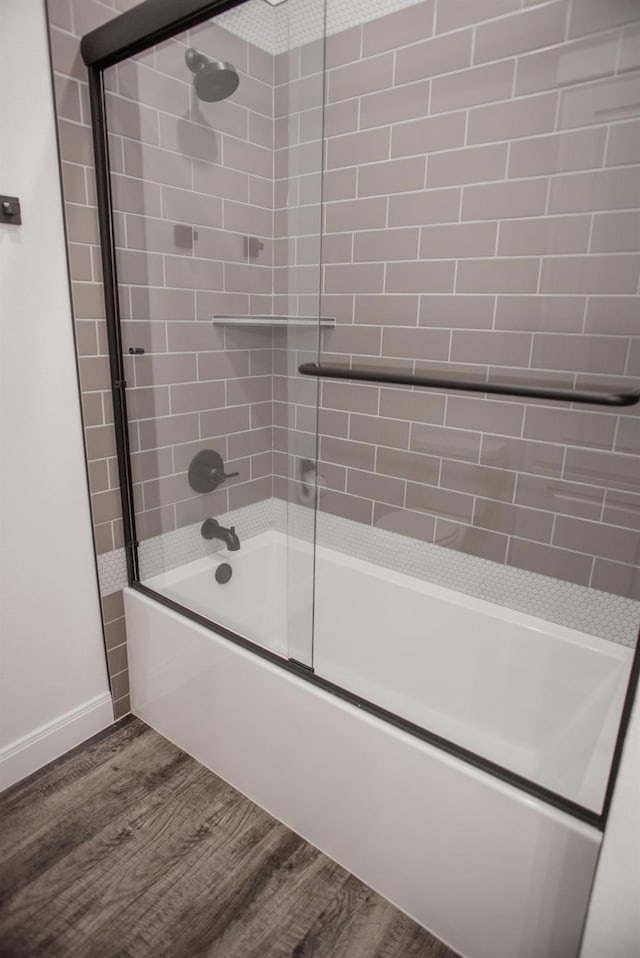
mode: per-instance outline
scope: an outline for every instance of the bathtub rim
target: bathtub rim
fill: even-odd
[[[640,678],[640,641],[634,651],[603,803],[600,812],[595,812],[488,759],[406,719],[316,674],[313,669],[291,658],[287,658],[259,644],[155,591],[138,580],[130,581],[128,587],[250,653],[254,654],[279,668],[373,717],[381,720],[397,730],[408,734],[532,797],[602,832],[605,828],[637,686]]]

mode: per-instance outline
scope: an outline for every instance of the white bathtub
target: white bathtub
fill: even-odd
[[[316,674],[428,730],[597,812],[601,810],[633,653],[631,649],[474,598],[320,547],[315,556],[315,624],[313,662]],[[273,531],[253,537],[236,553],[220,553],[147,580],[146,585],[160,593],[279,654],[311,664],[312,546]],[[234,570],[230,582],[220,585],[213,576],[220,562],[229,562]]]
[[[241,648],[133,590],[125,592],[133,712],[389,898],[462,954],[474,958],[575,958],[600,842],[600,832]],[[314,665],[318,675],[596,811],[600,809],[631,657],[628,649],[397,574],[320,547],[316,561]],[[310,652],[310,546],[271,531],[246,541],[238,554],[224,552],[148,580],[147,586],[253,640],[259,637],[277,655]],[[214,568],[221,561],[231,562],[234,577],[225,586],[214,582]]]

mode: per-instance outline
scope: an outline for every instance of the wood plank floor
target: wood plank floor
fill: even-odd
[[[242,958],[457,958],[452,952],[365,885],[137,719],[129,719],[0,795],[0,957],[11,958]]]

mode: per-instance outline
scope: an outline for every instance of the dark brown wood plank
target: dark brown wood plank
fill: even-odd
[[[349,873],[138,720],[127,721],[0,795],[0,958],[257,958],[457,958],[450,950]]]

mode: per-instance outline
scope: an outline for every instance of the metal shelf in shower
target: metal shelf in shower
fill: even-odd
[[[388,384],[412,386],[434,389],[461,391],[588,404],[622,407],[634,405],[640,401],[640,390],[606,389],[595,387],[582,389],[511,382],[490,381],[470,378],[429,375],[379,367],[333,365],[309,362],[299,365],[299,374],[320,378],[362,381],[375,384]]]
[[[258,315],[254,316],[236,315],[213,315],[213,323],[217,325],[234,326],[269,327],[306,327],[315,328],[319,326],[325,328],[335,328],[335,317],[300,317],[280,315]]]

